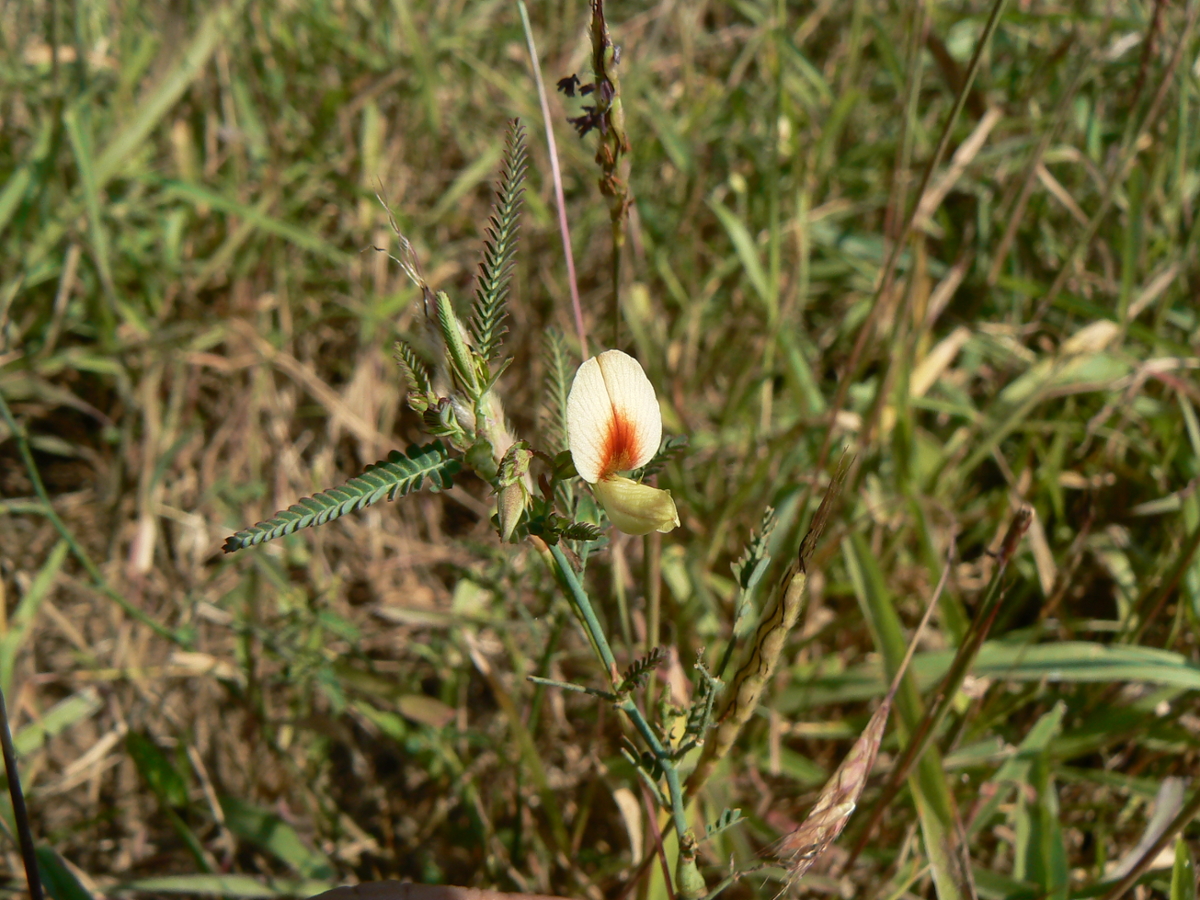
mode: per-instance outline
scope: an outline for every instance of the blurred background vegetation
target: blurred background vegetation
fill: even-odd
[[[596,898],[618,895],[654,838],[613,714],[594,698],[534,688],[530,673],[598,684],[596,667],[541,557],[496,542],[488,487],[474,478],[228,558],[219,551],[224,535],[345,478],[420,436],[390,346],[425,329],[419,296],[381,248],[397,250],[383,197],[435,286],[467,304],[507,121],[520,116],[530,133],[531,162],[502,391],[518,434],[538,438],[545,329],[573,330],[541,115],[516,6],[493,0],[173,3],[9,0],[0,10],[0,393],[11,414],[0,425],[0,682],[12,712],[36,833],[90,889],[270,896],[353,880],[399,878]],[[808,610],[763,709],[699,804],[708,814],[740,806],[748,820],[705,848],[711,883],[795,826],[860,730],[884,686],[880,652],[918,617],[955,546],[948,587],[915,668],[928,688],[962,635],[996,562],[990,554],[1021,503],[1036,511],[990,639],[940,736],[945,789],[957,800],[980,897],[1066,897],[1110,876],[1177,782],[1200,768],[1200,500],[1197,496],[1200,383],[1200,124],[1196,3],[1009,0],[969,91],[962,76],[992,7],[982,4],[665,0],[609,4],[630,142],[631,221],[622,279],[622,346],[637,355],[659,390],[667,433],[688,435],[690,449],[659,478],[676,495],[684,527],[658,541],[617,540],[591,577],[625,661],[645,644],[647,597],[661,586],[661,642],[674,650],[657,693],[683,690],[698,650],[723,647],[732,627],[731,564],[770,505],[779,511],[777,566],[784,566],[843,446],[857,455],[841,511],[818,553]],[[551,97],[582,299],[593,345],[611,345],[609,208],[597,190],[593,135],[580,140],[565,122],[586,100]],[[848,897],[933,893],[911,794],[901,791],[848,871],[835,853],[804,884]],[[546,79],[590,74],[589,4],[560,0],[530,10]],[[917,195],[946,122],[950,151]],[[775,896],[779,883],[739,882],[734,894]],[[4,843],[8,885],[20,888],[19,855]],[[889,250],[903,237],[893,276],[879,289]],[[656,868],[637,890],[664,896]],[[1166,890],[1169,867],[1138,890]],[[890,731],[878,771],[896,757]]]

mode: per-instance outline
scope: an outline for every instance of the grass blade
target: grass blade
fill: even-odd
[[[1169,896],[1171,900],[1197,900],[1197,874],[1194,860],[1189,846],[1181,835],[1176,839],[1175,855]]]
[[[137,113],[109,142],[96,161],[94,171],[96,189],[101,190],[120,168],[131,160],[140,146],[151,134],[167,113],[199,76],[220,43],[229,39],[235,20],[247,0],[231,0],[212,9],[202,21],[190,43],[181,49],[171,47],[169,53],[180,60],[165,76],[155,81],[152,89],[132,107]]]

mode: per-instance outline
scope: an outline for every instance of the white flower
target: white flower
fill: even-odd
[[[662,429],[661,416],[654,389],[637,361],[619,350],[610,350],[584,362],[577,371],[567,403],[568,442],[576,469],[581,477],[592,486],[593,492],[615,526],[623,532],[639,536],[653,531],[668,532],[680,524],[676,508],[670,492],[633,481],[617,473],[641,467],[652,459],[659,447]]]

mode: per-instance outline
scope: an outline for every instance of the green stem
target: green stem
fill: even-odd
[[[571,692],[583,693],[599,697],[614,702],[618,699],[616,695],[610,692],[575,684],[537,676],[527,676],[527,680],[532,683],[543,686],[551,687]],[[532,715],[529,720],[533,721]]]
[[[550,544],[549,549],[571,594],[573,600],[583,620],[584,624],[606,670],[614,688],[619,686],[619,676],[616,661],[609,644],[588,597],[561,549],[557,544]]]
[[[646,743],[664,772],[671,801],[673,824],[681,841],[687,830],[687,822],[681,782],[675,760],[654,731],[640,710],[629,696],[625,696],[615,704],[628,718]],[[565,555],[557,544],[550,544],[549,549],[594,646],[615,687],[619,687],[619,674],[613,654],[587,595]]]

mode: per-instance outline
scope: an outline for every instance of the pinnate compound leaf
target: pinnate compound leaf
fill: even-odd
[[[752,593],[763,574],[770,560],[769,543],[777,521],[775,510],[771,507],[766,507],[758,532],[752,536],[739,559],[730,566],[742,592],[747,594]]]
[[[557,451],[567,451],[566,413],[569,394],[576,366],[573,362],[565,337],[556,327],[550,326],[543,333],[543,353],[545,372],[543,388],[544,396],[545,427],[547,442]]]
[[[301,500],[269,519],[228,537],[223,548],[226,554],[292,533],[302,528],[319,526],[349,513],[365,508],[385,499],[390,500],[413,493],[427,484],[431,491],[447,490],[453,486],[452,477],[461,467],[460,461],[450,458],[441,442],[436,441],[429,444],[409,447],[407,453],[392,451],[386,460],[371,465],[361,474],[340,487],[331,489]]]
[[[708,824],[706,828],[705,840],[710,839],[725,830],[739,823],[742,819],[741,808],[725,808],[716,821]]]
[[[575,522],[562,529],[561,533],[562,537],[572,540],[579,541],[594,541],[600,539],[603,535],[603,531],[597,526],[591,523],[585,522]]]
[[[651,460],[643,467],[633,470],[630,476],[632,480],[641,482],[660,473],[670,461],[682,454],[689,444],[689,438],[685,435],[671,435],[662,439],[659,449]]]
[[[661,647],[655,647],[645,656],[634,661],[623,674],[623,679],[618,692],[627,692],[644,686],[647,677],[667,659],[667,652]]]
[[[423,364],[410,344],[402,340],[395,343],[396,354],[395,358],[401,369],[410,391],[423,393],[431,391],[431,381],[427,367]]]
[[[495,358],[498,353],[502,337],[505,332],[506,303],[517,244],[524,179],[527,161],[524,130],[518,119],[510,123],[505,147],[503,169],[484,243],[484,258],[480,265],[475,302],[470,321],[471,334],[479,355],[486,361]]]

